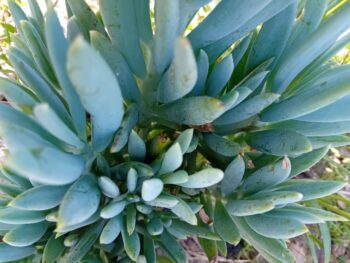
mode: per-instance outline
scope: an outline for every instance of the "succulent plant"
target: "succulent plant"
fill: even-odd
[[[0,92],[6,96],[6,103],[0,104],[0,135],[6,146],[6,157],[1,167],[0,202],[0,262],[17,261],[27,258],[32,262],[156,262],[156,248],[160,247],[174,262],[188,262],[188,255],[176,241],[196,235],[209,257],[226,253],[226,243],[237,245],[242,238],[252,245],[270,262],[295,262],[286,245],[287,240],[308,231],[307,225],[346,219],[340,216],[305,203],[337,192],[347,183],[343,182],[294,178],[323,158],[330,148],[349,144],[350,116],[348,104],[350,97],[350,67],[337,65],[330,59],[350,41],[350,33],[343,34],[350,26],[350,3],[346,1],[249,0],[243,1],[223,0],[192,30],[187,30],[193,17],[210,0],[154,0],[154,22],[149,0],[100,0],[97,14],[82,0],[67,0],[68,23],[66,30],[61,27],[52,2],[48,1],[45,16],[35,0],[28,1],[32,16],[27,15],[14,0],[8,2],[18,32],[7,54],[18,79],[0,78]]]

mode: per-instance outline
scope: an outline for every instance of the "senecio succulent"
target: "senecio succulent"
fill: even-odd
[[[210,0],[155,0],[153,21],[149,0],[100,0],[97,14],[82,0],[67,0],[68,23],[66,30],[61,27],[52,2],[47,1],[47,10],[44,15],[35,0],[28,0],[32,16],[26,15],[14,0],[8,2],[18,32],[7,54],[18,80],[0,78],[0,92],[6,96],[6,102],[0,105],[0,135],[6,147],[6,157],[1,167],[0,202],[0,262],[28,260],[32,262],[156,262],[156,249],[161,249],[175,262],[188,262],[188,256],[177,241],[195,235],[209,257],[226,253],[226,242],[235,245],[242,239],[253,245],[268,262],[295,262],[285,242],[308,231],[307,225],[345,219],[340,216],[316,207],[305,201],[317,199],[334,193],[343,187],[345,182],[293,178],[320,160],[331,147],[349,144],[350,140],[345,134],[350,131],[350,66],[333,63],[331,58],[350,41],[350,33],[343,34],[350,26],[350,2],[319,0],[222,0],[204,20],[192,29],[191,19]]]

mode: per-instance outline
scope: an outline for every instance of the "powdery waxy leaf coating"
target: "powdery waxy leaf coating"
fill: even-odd
[[[45,233],[49,225],[45,222],[41,222],[39,223],[27,225],[22,225],[8,232],[3,238],[4,242],[12,246],[17,247],[26,247],[31,245],[40,240],[40,239]]]
[[[157,178],[152,178],[154,179],[150,179],[143,182],[141,191],[142,199],[146,201],[147,202],[151,201],[157,198],[163,190],[164,185],[162,181],[161,180]]]
[[[197,67],[195,57],[192,50],[191,46],[188,40],[179,38],[176,42],[174,54],[174,58],[171,64],[163,76],[158,87],[158,101],[165,103],[171,102],[184,96],[190,92],[194,86],[197,80]]]
[[[221,170],[213,168],[207,168],[189,176],[187,181],[185,183],[179,184],[177,184],[183,187],[196,189],[194,188],[204,188],[209,187],[218,183],[223,179],[224,175],[224,174]]]
[[[97,51],[92,48],[79,36],[69,48],[67,69],[70,78],[75,88],[86,111],[90,113],[92,121],[92,143],[95,150],[100,151],[104,150],[111,141],[114,133],[121,123],[124,112],[121,92],[116,78],[110,68]]]
[[[84,221],[94,214],[97,210],[99,205],[100,197],[100,191],[98,188],[97,180],[95,176],[91,174],[89,174],[82,177],[76,182],[71,186],[65,195],[63,200],[60,206],[58,214],[58,223],[57,227],[58,233],[61,228],[73,225],[78,224]]]

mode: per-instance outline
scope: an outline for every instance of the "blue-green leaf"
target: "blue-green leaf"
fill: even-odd
[[[105,25],[113,43],[114,43],[126,59],[132,70],[137,76],[142,77],[146,74],[146,69],[140,44],[139,37],[140,33],[138,30],[138,26],[136,18],[136,13],[137,5],[136,1],[110,0],[101,0],[99,3],[102,17]]]
[[[57,15],[53,9],[49,9],[46,14],[45,32],[48,52],[52,66],[54,69],[59,83],[65,96],[73,122],[77,132],[82,139],[85,139],[86,135],[85,126],[86,119],[85,115],[85,111],[76,92],[73,87],[71,82],[68,77],[66,66],[67,62],[68,42],[65,37],[63,30],[59,22]]]
[[[205,85],[209,71],[209,62],[208,57],[204,50],[200,50],[198,55],[196,59],[197,65],[197,69],[198,75],[196,83],[193,88],[192,91],[188,94],[191,96],[195,96],[202,95],[204,92]]]
[[[245,120],[259,113],[264,109],[274,102],[280,95],[273,93],[264,93],[253,97],[250,99],[240,104],[236,107],[223,114],[223,115],[214,122],[215,125],[223,125],[235,123]]]
[[[290,177],[293,177],[300,174],[305,171],[306,171],[313,166],[323,158],[327,153],[329,149],[329,146],[325,146],[325,147],[318,149],[302,155],[296,158],[291,158],[290,160],[292,169],[291,170]]]
[[[233,58],[231,54],[230,54],[223,59],[214,66],[208,78],[207,83],[207,94],[210,96],[217,96],[223,89],[229,80],[233,71],[234,67]]]
[[[225,0],[220,2],[216,8],[210,13],[206,19],[202,22],[190,33],[189,37],[195,49],[196,50],[202,47],[204,47],[224,37],[238,29],[252,18],[268,4],[272,0],[266,0],[260,1],[252,0],[241,2],[243,1],[229,0]]]
[[[63,199],[59,209],[58,216],[57,231],[60,232],[59,229],[66,226],[74,225],[80,223],[84,221],[94,214],[97,210],[99,206],[100,196],[100,192],[98,188],[96,176],[89,174],[82,177],[69,188]]]
[[[273,130],[258,131],[247,134],[247,143],[252,147],[257,150],[261,152],[278,156],[288,156],[295,157],[308,152],[312,151],[312,146],[310,142],[307,137],[291,130],[290,131],[281,129],[271,129]]]
[[[348,183],[339,181],[319,180],[299,179],[297,180],[290,180],[276,187],[276,189],[284,191],[293,191],[301,193],[303,196],[303,201],[321,198],[332,194],[337,192],[344,187]]]
[[[271,210],[275,207],[273,202],[268,200],[232,200],[227,203],[226,208],[229,213],[234,216],[247,216],[265,213]]]
[[[64,239],[64,237],[55,238],[55,237],[54,233],[48,240],[44,249],[43,256],[43,260],[48,263],[54,263],[57,259],[63,252],[65,248],[63,243]]]
[[[103,230],[100,236],[100,243],[103,244],[109,244],[113,242],[119,235],[122,229],[123,225],[123,223],[122,216],[119,215],[109,220],[108,222],[103,229]]]
[[[162,118],[166,119],[179,124],[194,125],[201,125],[205,124],[210,123],[224,113],[225,109],[223,102],[215,98],[203,96],[199,96],[195,97],[183,98],[170,104],[163,105],[159,109],[159,113]]]
[[[185,250],[180,246],[175,238],[166,230],[167,231],[164,231],[160,238],[160,242],[159,243],[162,249],[176,262],[188,262],[188,256]]]
[[[106,176],[102,176],[98,178],[98,183],[101,190],[104,195],[111,198],[116,198],[120,193],[119,187],[117,185],[113,180]]]
[[[179,143],[174,143],[166,152],[162,161],[161,167],[158,173],[160,175],[168,173],[173,172],[181,166],[183,159],[182,151]]]
[[[242,180],[245,170],[245,163],[243,159],[239,154],[235,159],[233,159],[231,163],[227,166],[224,172],[224,177],[222,181],[221,182],[221,191],[224,195],[228,195],[235,191],[240,184]]]
[[[162,181],[160,179],[156,178],[151,178],[153,179],[146,180],[143,182],[141,191],[142,199],[147,202],[151,201],[155,199],[160,195],[163,190],[164,185]]]
[[[171,211],[176,215],[182,220],[192,225],[197,225],[197,218],[195,214],[191,208],[186,202],[179,198],[177,198],[178,202],[175,206],[171,208]]]
[[[349,28],[350,24],[350,18],[348,15],[350,11],[350,3],[345,3],[342,7],[338,9],[336,13],[331,16],[316,30],[304,41],[293,48],[289,50],[288,54],[282,59],[277,72],[274,78],[272,89],[274,92],[281,93],[285,90],[292,81],[300,72],[334,43],[337,38]],[[307,103],[302,105],[307,107]]]
[[[163,76],[159,84],[158,89],[158,101],[165,103],[171,102],[180,98],[184,96],[190,92],[196,83],[197,79],[197,67],[195,57],[192,50],[191,46],[188,40],[179,37],[176,41],[174,53],[174,57],[169,67]]]
[[[141,248],[140,247],[140,241],[138,233],[135,230],[130,236],[128,233],[126,224],[125,219],[123,225],[121,232],[125,250],[126,253],[132,260],[137,261],[137,259],[140,253]]]
[[[24,258],[28,257],[32,255],[36,252],[36,250],[34,246],[24,247],[21,248],[10,246],[4,243],[0,243],[0,262],[8,262],[16,260],[20,260]]]
[[[46,213],[39,211],[26,211],[15,208],[9,207],[5,207],[7,208],[0,208],[0,221],[1,223],[10,224],[20,225],[25,224],[31,224],[41,222],[45,220]]]
[[[154,71],[159,74],[163,73],[164,70],[168,67],[172,60],[174,51],[175,44],[175,40],[177,36],[177,27],[179,23],[179,13],[180,5],[179,0],[156,0],[154,10],[155,8],[155,23],[156,29],[154,37],[153,48],[153,55]]]
[[[270,238],[283,239],[287,239],[295,237],[303,234],[308,231],[304,224],[297,220],[290,218],[269,216],[267,215],[256,215],[254,216],[249,216],[245,218],[249,226],[255,231],[259,234]]]
[[[243,183],[240,189],[243,192],[247,194],[251,193],[255,193],[265,189],[273,186],[279,184],[288,178],[289,174],[290,174],[291,168],[290,162],[288,158],[284,158],[276,163],[267,165],[259,169],[246,178]]]
[[[41,239],[41,238],[45,233],[49,225],[45,222],[41,222],[39,223],[26,225],[22,225],[10,231],[3,237],[3,241],[8,244],[15,247],[26,247],[33,244]]]
[[[144,161],[144,160],[146,156],[146,146],[144,142],[140,136],[134,131],[132,130],[129,137],[128,146],[128,152],[131,159],[131,160],[140,161]]]
[[[109,203],[107,206],[102,209],[100,214],[102,218],[103,218],[107,219],[112,218],[118,215],[122,212],[123,212],[127,204],[126,201],[116,201]]]
[[[38,122],[48,131],[53,135],[63,141],[80,149],[82,149],[85,145],[70,128],[65,125],[65,124],[55,112],[51,109],[49,105],[45,103],[42,103],[35,106],[34,111],[34,115]]]
[[[212,186],[218,183],[223,179],[224,175],[224,174],[221,170],[214,168],[207,168],[193,174],[189,176],[188,180],[184,183],[177,185],[188,188],[195,188],[193,189],[200,188],[204,188]]]
[[[15,107],[15,108],[24,112],[31,113],[31,112],[35,105],[38,101],[34,94],[28,89],[22,86],[21,85],[9,80],[8,79],[0,78],[0,93],[4,95],[11,106]]]
[[[95,150],[100,151],[104,150],[110,142],[114,133],[120,125],[124,112],[121,92],[116,78],[107,64],[96,50],[92,48],[81,38],[77,38],[71,46],[68,53],[68,73],[85,108],[91,114],[92,122],[92,143]]]
[[[215,232],[219,233],[218,234],[224,241],[234,245],[237,245],[239,242],[241,237],[240,236],[239,231],[237,227],[233,221],[230,215],[223,204],[220,200],[217,200],[216,203],[214,213],[214,226]]]
[[[68,186],[48,186],[42,185],[44,186],[40,186],[34,187],[22,193],[12,200],[9,204],[9,206],[24,210],[37,211],[47,210],[53,208],[57,206],[61,203],[62,199],[68,188]]]
[[[117,78],[121,89],[124,99],[131,101],[140,101],[140,92],[139,90],[132,72],[127,62],[123,56],[117,48],[107,37],[100,33],[96,31],[90,31],[91,45],[102,55],[113,71]]]

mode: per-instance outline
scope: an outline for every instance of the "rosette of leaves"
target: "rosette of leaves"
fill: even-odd
[[[349,144],[349,137],[342,135],[350,131],[350,112],[347,108],[350,91],[349,66],[338,66],[330,60],[349,40],[349,33],[342,34],[350,27],[350,4],[346,1],[249,0],[245,1],[222,0],[202,22],[186,35],[184,33],[200,8],[211,1],[207,0],[155,0],[153,23],[149,0],[100,0],[97,14],[82,0],[67,0],[68,23],[65,30],[60,26],[52,1],[47,1],[48,9],[44,16],[35,0],[28,1],[31,15],[27,15],[14,0],[8,0],[9,6],[18,32],[7,55],[17,75],[17,81],[0,78],[0,92],[5,95],[8,105],[0,104],[0,135],[7,147],[6,157],[1,174],[5,181],[1,186],[0,228],[3,241],[0,245],[0,262],[25,258],[50,262],[119,261],[155,262],[155,247],[159,246],[176,262],[188,262],[188,256],[175,240],[197,235],[209,258],[226,251],[226,243],[237,244],[241,238],[252,244],[269,262],[294,262],[285,244],[287,239],[305,233],[308,225],[343,219],[337,215],[315,208],[305,206],[305,201],[317,199],[335,192],[344,186],[343,182],[292,179],[323,158],[330,147]]]

